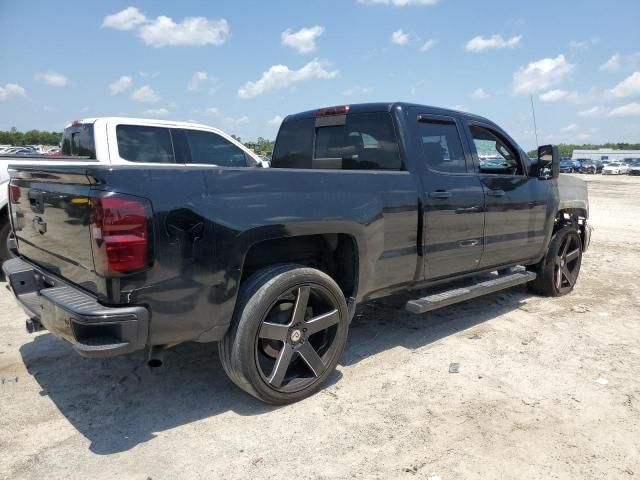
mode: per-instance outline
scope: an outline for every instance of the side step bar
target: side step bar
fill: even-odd
[[[429,295],[425,297],[408,301],[405,307],[408,312],[419,314],[425,313],[435,309],[447,306],[515,286],[535,280],[536,274],[533,272],[522,270],[523,271],[512,272],[466,287],[457,288]]]

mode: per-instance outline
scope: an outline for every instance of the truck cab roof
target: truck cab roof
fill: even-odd
[[[429,113],[437,115],[462,115],[470,119],[487,123],[492,124],[495,123],[486,118],[473,114],[456,110],[414,103],[396,101],[398,102],[375,102],[351,104],[344,104],[349,107],[349,113],[354,114],[382,112],[390,112],[396,109],[403,110],[412,107],[418,107],[424,109],[425,113]],[[286,116],[284,121],[314,117],[319,109],[314,109]]]

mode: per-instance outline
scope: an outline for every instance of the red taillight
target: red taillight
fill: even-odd
[[[21,193],[20,191],[20,187],[16,185],[10,184],[9,187],[9,198],[11,203],[13,204],[17,204],[20,198]]]
[[[331,107],[320,109],[315,112],[315,116],[317,117],[337,115],[343,115],[349,113],[349,106],[334,106],[336,107]]]
[[[150,215],[150,208],[146,200],[125,196],[117,195],[96,198],[92,198],[91,230],[94,247],[94,260],[96,269],[100,274],[121,273],[130,273],[144,269],[148,266],[150,261],[149,248],[150,244],[148,226]]]

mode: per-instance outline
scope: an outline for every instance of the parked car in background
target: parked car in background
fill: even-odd
[[[602,170],[602,175],[618,175],[627,174],[629,170],[629,166],[621,162],[609,162]]]
[[[580,168],[581,164],[579,161],[566,158],[560,161],[560,173],[571,173],[578,172]]]
[[[628,173],[629,175],[640,176],[640,160],[639,158],[636,162],[629,165]]]
[[[593,174],[601,173],[604,166],[602,162],[595,160],[584,160],[581,164],[579,171],[580,173]]]

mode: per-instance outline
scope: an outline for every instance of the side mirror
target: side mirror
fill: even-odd
[[[553,145],[546,145],[538,147],[538,178],[544,179],[557,178],[559,177],[560,157],[558,147]]]

